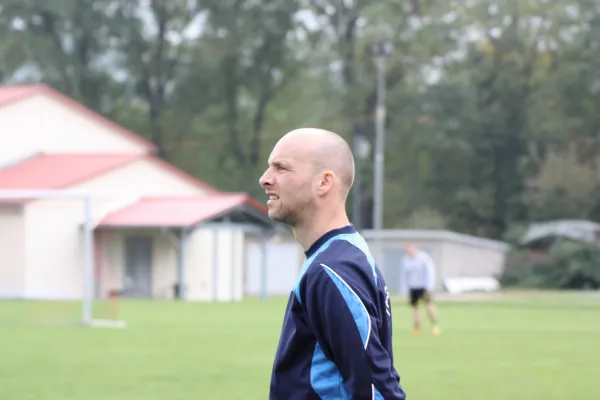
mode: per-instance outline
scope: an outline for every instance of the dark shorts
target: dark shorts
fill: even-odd
[[[419,300],[424,300],[422,301],[429,302],[430,300],[430,293],[429,293],[423,288],[412,288],[414,289],[410,289],[410,303],[412,306],[416,306],[418,304]]]

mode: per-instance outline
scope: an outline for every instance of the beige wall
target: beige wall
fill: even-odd
[[[205,190],[183,178],[177,174],[162,167],[153,161],[147,159],[143,159],[104,175],[77,185],[73,185],[70,189],[85,191],[94,194],[93,218],[97,222],[108,213],[135,202],[141,197],[162,196],[195,196],[204,194]]]
[[[244,237],[242,232],[238,230],[225,228],[219,229],[210,229],[198,228],[189,239],[186,258],[186,267],[188,289],[187,296],[188,300],[213,301],[211,300],[222,301],[241,300],[243,296],[243,285]],[[217,268],[217,274],[215,280],[215,264]]]
[[[79,200],[41,200],[28,203],[21,218],[9,206],[1,206],[0,215],[0,262],[0,294],[40,298],[81,298],[83,279],[83,239],[81,227],[83,220],[83,202]],[[43,94],[0,109],[0,130],[9,134],[0,136],[0,165],[38,152],[83,153],[123,153],[146,152],[144,145],[118,134],[110,127],[105,126]],[[109,212],[134,202],[141,196],[192,196],[205,194],[205,190],[176,173],[149,159],[144,159],[102,176],[69,188],[84,190],[97,194],[93,202],[93,217],[96,222]],[[187,254],[187,273],[190,299],[211,301],[215,295],[219,300],[240,299],[243,294],[243,233],[224,231],[219,233],[219,261],[218,288],[213,288],[214,231],[198,230],[191,238]],[[172,237],[157,230],[145,230],[154,238],[153,259],[153,295],[157,298],[171,298],[177,277],[177,264],[178,250]],[[98,270],[102,292],[122,286],[124,263],[124,235],[136,232],[115,230],[96,235],[95,244],[101,249],[93,255],[103,263]]]
[[[444,263],[444,267],[441,278],[466,277],[488,277],[492,276],[497,277],[502,273],[504,266],[505,256],[504,252],[492,249],[466,245],[465,243],[447,242],[443,244]]]
[[[244,251],[245,247],[243,242],[244,238],[243,232],[239,230],[227,229],[222,229],[213,231],[213,235],[218,235],[218,249],[219,257],[218,266],[219,272],[217,282],[217,288],[216,297],[217,301],[229,301],[233,300],[238,301],[243,299],[243,275]]]
[[[44,200],[28,202],[25,209],[25,217],[21,231],[27,232],[21,251],[17,251],[16,236],[11,236],[11,243],[15,246],[15,250],[0,251],[2,258],[22,267],[10,270],[11,278],[5,280],[5,293],[18,291],[17,279],[21,276],[25,286],[23,295],[29,298],[78,298],[82,295],[83,239],[81,228],[84,221],[82,200]],[[108,212],[136,201],[139,197],[167,195],[177,196],[202,195],[203,189],[148,160],[143,160],[72,188],[86,190],[97,194],[92,204],[92,216],[96,222]],[[188,248],[188,263],[187,272],[190,300],[213,300],[212,276],[213,235],[211,231],[198,230],[191,239]],[[242,279],[243,259],[243,237],[241,233],[222,232],[220,236],[219,253],[221,266],[218,281],[217,298],[221,300],[240,299],[243,293]],[[153,271],[153,296],[157,298],[172,298],[173,286],[177,279],[177,264],[178,250],[172,237],[157,229],[146,231],[154,238]],[[103,266],[97,270],[102,283],[100,289],[104,296],[109,289],[122,288],[124,263],[123,244],[124,235],[136,232],[114,230],[109,232],[96,235],[95,244],[106,248],[101,252],[96,251],[95,258],[103,261]],[[0,221],[7,221],[0,229],[0,237],[18,228],[18,222],[0,213]],[[235,267],[234,279],[231,275],[231,264]],[[235,240],[234,251],[231,247],[230,240]],[[0,276],[9,275],[0,271]]]
[[[5,204],[0,204],[0,298],[18,298],[23,296],[25,291],[24,248],[24,223],[23,214],[21,206]]]
[[[186,254],[186,265],[187,299],[195,301],[213,301],[214,295],[218,301],[241,300],[243,296],[242,286],[243,236],[240,231],[225,229],[217,231],[210,229],[198,229],[189,238]],[[104,298],[110,289],[122,289],[124,285],[125,254],[124,250],[125,238],[129,236],[150,236],[153,240],[152,267],[152,297],[158,299],[173,299],[173,287],[178,281],[178,233],[163,231],[156,229],[128,229],[126,230],[102,230],[97,233],[97,242],[100,246],[98,268],[102,280],[100,293]],[[217,293],[213,289],[213,271],[215,260],[214,240],[218,231],[218,257],[219,269],[217,277]]]
[[[43,95],[39,95],[7,107],[0,108],[0,130],[6,135],[0,135],[0,164],[19,156],[38,151],[50,152],[97,153],[131,153],[146,152],[145,147],[137,142],[118,134],[112,129],[92,120],[88,117],[72,110],[67,106]]]
[[[83,220],[83,203],[78,200],[45,200],[29,203],[25,209],[25,278],[26,286],[25,295],[29,298],[54,299],[73,299],[80,298],[83,292],[83,237],[81,227]]]
[[[443,264],[445,255],[443,246],[443,242],[436,238],[415,238],[415,240],[410,241],[406,239],[394,239],[388,238],[380,240],[382,251],[378,254],[377,241],[371,238],[366,238],[367,243],[375,260],[383,275],[390,292],[396,292],[400,290],[401,286],[401,265],[405,247],[410,242],[427,251],[430,255],[437,267]],[[436,276],[436,286],[441,287],[442,279],[439,273]]]
[[[247,296],[258,296],[261,294],[263,281],[263,271],[266,272],[266,289],[268,295],[281,296],[286,296],[289,294],[296,282],[302,265],[305,260],[304,252],[301,246],[297,243],[293,237],[281,235],[268,240],[266,245],[267,255],[267,267],[266,271],[263,270],[264,267],[262,255],[262,247],[259,238],[254,235],[246,235],[245,249],[244,291]]]
[[[120,290],[124,289],[125,263],[125,237],[130,236],[148,236],[152,238],[152,252],[151,256],[152,268],[152,294],[154,298],[172,298],[173,286],[177,280],[177,264],[178,250],[174,241],[169,232],[162,232],[156,229],[130,229],[126,230],[100,230],[96,232],[96,242],[98,246],[96,258],[98,276],[100,276],[100,296],[105,298],[109,290]]]
[[[121,198],[132,196],[177,196],[200,195],[205,193],[204,189],[169,170],[148,159],[143,159],[99,177],[71,187],[72,189],[88,191],[101,194],[101,195],[112,194],[116,197]]]
[[[213,248],[214,246],[214,236],[211,231],[196,230],[188,239],[186,255],[186,264],[187,298],[191,300],[197,300],[208,301],[213,298],[213,264],[215,260]]]
[[[387,279],[399,279],[393,264],[397,258],[400,265],[403,249],[408,242],[413,243],[419,247],[428,249],[436,266],[436,290],[442,290],[445,279],[461,277],[484,277],[497,276],[503,271],[507,248],[504,243],[483,238],[446,231],[426,230],[398,230],[394,231],[385,231],[382,235],[381,243],[388,253],[388,257],[380,258],[376,255],[375,238],[376,233],[367,230],[364,234],[379,265]],[[391,290],[397,286],[393,283],[387,282]],[[396,258],[390,259],[389,254],[394,254]]]

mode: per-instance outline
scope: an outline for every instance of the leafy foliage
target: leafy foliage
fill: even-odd
[[[43,81],[157,143],[160,156],[223,190],[246,191],[258,197],[262,192],[257,183],[272,145],[284,132],[300,126],[319,126],[339,132],[353,144],[360,135],[374,147],[376,91],[372,46],[382,39],[393,48],[386,66],[385,227],[434,227],[499,238],[532,220],[560,218],[600,218],[598,164],[600,152],[600,41],[600,11],[593,1],[426,0],[377,2],[316,0],[175,0],[167,2],[154,0],[5,0],[0,6],[0,80],[5,83]],[[371,226],[373,157],[372,151],[359,167],[361,185],[351,202],[360,199],[361,227]]]
[[[510,257],[510,262],[501,280],[504,285],[511,286],[556,289],[600,289],[600,283],[600,244],[567,241],[552,247],[547,259],[537,262],[532,261],[531,255],[524,251],[514,251]]]

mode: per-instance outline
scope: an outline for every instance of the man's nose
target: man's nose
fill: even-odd
[[[264,174],[263,174],[259,180],[259,185],[264,188],[264,187],[272,185],[271,184],[271,180],[267,170]]]

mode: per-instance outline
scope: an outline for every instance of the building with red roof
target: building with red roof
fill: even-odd
[[[116,290],[126,296],[168,299],[178,295],[191,300],[238,300],[243,297],[249,262],[254,263],[253,272],[262,259],[253,249],[251,259],[246,256],[249,242],[257,249],[257,235],[280,228],[267,217],[265,205],[243,193],[225,193],[155,156],[155,146],[144,138],[101,116],[68,97],[44,85],[0,87],[0,269],[0,298],[61,299],[78,299],[84,296],[84,266],[87,249],[93,248],[87,258],[93,265],[94,296],[104,297]],[[8,191],[61,194],[73,191],[92,195],[88,221],[84,216],[84,201],[71,198],[36,198],[7,195]],[[86,248],[82,226],[93,228],[92,245]],[[301,250],[293,247],[288,256],[302,258]]]

